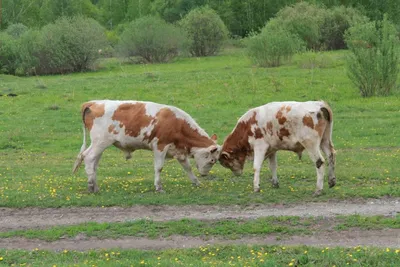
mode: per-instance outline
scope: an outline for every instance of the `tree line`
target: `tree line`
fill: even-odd
[[[227,27],[231,35],[244,37],[253,31],[258,31],[283,7],[301,2],[307,2],[327,7],[340,6],[353,7],[359,10],[372,20],[382,20],[384,13],[400,29],[400,1],[396,0],[310,0],[306,1],[296,0],[2,0],[2,17],[0,29],[4,29],[12,24],[21,23],[28,27],[41,27],[55,21],[59,18],[65,16],[71,17],[78,15],[94,19],[109,30],[117,30],[122,25],[141,17],[148,16],[158,16],[171,24],[180,20],[195,7],[208,6],[215,10]]]

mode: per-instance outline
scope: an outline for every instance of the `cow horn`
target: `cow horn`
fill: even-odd
[[[230,158],[230,154],[228,152],[224,151],[221,153],[221,156],[223,156],[227,158]]]

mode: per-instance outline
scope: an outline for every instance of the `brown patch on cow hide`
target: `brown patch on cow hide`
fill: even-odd
[[[121,127],[125,126],[125,134],[133,137],[137,137],[140,133],[141,129],[149,125],[153,119],[153,117],[147,115],[145,105],[144,103],[125,103],[118,106],[118,107],[114,112],[112,119],[120,122]]]
[[[302,119],[304,125],[312,129],[314,129],[314,123],[312,117],[309,115],[307,115],[303,117],[303,121]]]
[[[255,137],[256,139],[260,139],[264,137],[260,128],[256,128],[255,133]]]
[[[83,104],[82,105],[81,109],[83,121],[86,128],[90,130],[92,129],[93,125],[95,119],[103,116],[105,112],[104,105],[105,104],[100,104],[93,102],[87,102]]]
[[[206,136],[200,134],[197,129],[193,129],[187,121],[183,119],[177,118],[174,112],[168,108],[162,108],[155,116],[154,124],[154,128],[149,135],[145,135],[144,140],[152,141],[156,137],[158,140],[157,147],[159,151],[163,151],[165,147],[169,144],[174,144],[177,149],[189,152],[191,148],[195,147],[202,148],[208,147],[215,144],[213,140]]]
[[[271,121],[267,123],[267,133],[271,135],[272,137],[273,133],[273,125]]]
[[[229,153],[233,153],[238,160],[243,164],[247,156],[252,154],[252,150],[249,143],[248,138],[254,135],[251,129],[251,125],[258,123],[256,119],[257,112],[254,112],[251,118],[246,121],[240,121],[236,126],[231,134],[225,140],[221,151],[225,151]],[[255,137],[256,139],[258,135],[256,130]],[[262,135],[261,130],[260,133]]]
[[[119,132],[115,130],[115,126],[114,125],[110,125],[108,128],[108,131],[109,133],[118,134]]]
[[[278,133],[278,136],[281,141],[283,140],[283,137],[289,137],[290,133],[289,133],[288,129],[287,129],[283,127],[283,128],[280,129]]]
[[[318,133],[320,137],[322,137],[324,133],[325,129],[327,125],[327,121],[325,119],[321,118],[322,119],[319,119],[317,124],[316,124],[314,128]]]
[[[285,106],[282,106],[278,111],[276,115],[276,119],[278,120],[279,124],[283,125],[287,120],[287,119],[283,114],[283,113],[285,110]]]
[[[291,112],[292,107],[291,109],[291,106],[287,106],[285,107],[287,114],[290,110]]]

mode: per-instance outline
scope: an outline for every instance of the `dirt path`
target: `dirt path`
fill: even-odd
[[[393,199],[360,201],[333,201],[321,203],[313,203],[282,205],[255,205],[243,207],[239,206],[135,206],[126,208],[118,207],[95,208],[87,207],[63,208],[48,208],[44,209],[34,208],[16,209],[0,208],[0,231],[34,228],[44,228],[57,225],[66,225],[77,224],[91,221],[100,222],[119,222],[136,220],[141,219],[151,219],[155,221],[177,220],[184,218],[207,220],[234,218],[242,218],[246,219],[270,216],[315,216],[332,217],[338,215],[347,215],[356,214],[373,216],[374,215],[380,215],[393,216],[400,212],[400,198]]]
[[[87,238],[83,237],[72,239],[66,239],[53,242],[48,242],[40,240],[34,240],[22,238],[14,238],[0,239],[2,247],[9,249],[24,249],[31,250],[37,248],[42,249],[59,251],[64,249],[69,250],[110,249],[150,249],[189,248],[210,245],[244,244],[267,245],[304,245],[322,247],[332,247],[339,246],[346,247],[363,246],[388,247],[397,249],[400,248],[400,229],[386,229],[388,230],[360,231],[353,231],[331,232],[324,233],[317,236],[292,236],[286,239],[277,240],[276,235],[271,235],[256,237],[250,237],[232,240],[214,238],[206,240],[201,238],[194,237],[174,236],[168,238],[154,239],[127,237],[116,239],[107,239]]]

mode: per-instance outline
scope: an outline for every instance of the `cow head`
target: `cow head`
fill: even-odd
[[[220,155],[219,160],[219,161],[223,167],[228,168],[236,175],[241,175],[243,171],[246,156],[242,155],[239,153],[234,153],[229,151],[223,150]]]
[[[220,146],[216,144],[216,139],[217,139],[216,135],[214,135],[210,138],[213,140],[215,144],[205,148],[200,148],[196,149],[194,154],[193,155],[194,158],[196,163],[196,166],[199,172],[202,176],[206,176],[217,161],[218,160],[221,148]]]

